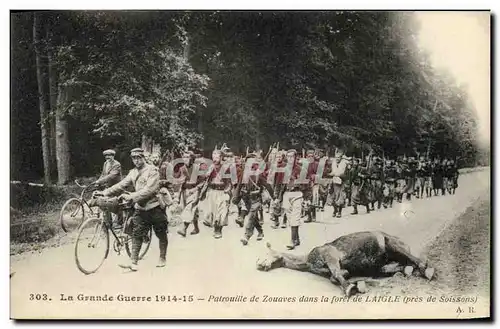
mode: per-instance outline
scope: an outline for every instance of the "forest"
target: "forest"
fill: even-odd
[[[244,152],[246,147],[267,149],[272,143],[279,142],[283,148],[323,148],[331,151],[338,147],[344,148],[348,154],[360,157],[372,151],[387,158],[428,155],[432,158],[452,157],[458,159],[461,166],[476,166],[480,152],[477,146],[477,118],[464,86],[458,85],[451,73],[433,68],[426,50],[420,48],[417,42],[419,25],[410,12],[296,11],[39,11],[11,13],[11,180],[38,181],[48,184],[66,184],[76,177],[98,174],[103,166],[103,149],[114,148],[117,152],[117,160],[130,169],[129,150],[151,140],[163,150],[179,151],[188,147],[211,152],[215,145],[226,143],[234,152]]]

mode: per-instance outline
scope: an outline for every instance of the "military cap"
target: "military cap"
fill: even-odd
[[[135,156],[139,156],[144,157],[144,150],[140,148],[135,148],[130,151],[130,155],[131,157]]]
[[[290,149],[286,151],[287,154],[291,153],[295,154],[298,152],[294,149]]]
[[[308,150],[306,154],[309,155],[314,155],[315,153],[315,151],[313,150]]]
[[[114,150],[110,149],[103,151],[103,154],[104,156],[109,155],[113,155],[113,157],[116,153]]]

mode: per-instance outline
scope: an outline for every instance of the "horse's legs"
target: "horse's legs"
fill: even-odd
[[[331,255],[327,250],[323,255],[324,260],[331,273],[330,281],[334,282],[338,282],[341,286],[344,293],[347,297],[354,295],[358,291],[356,285],[347,281],[345,277],[349,274],[347,271],[340,268],[339,260]]]
[[[393,274],[404,271],[404,265],[402,265],[396,262],[392,262],[394,263],[387,264],[382,267],[380,271],[381,273],[386,274]]]
[[[409,262],[417,267],[422,275],[426,277],[431,280],[434,273],[434,269],[428,268],[424,261],[412,254],[408,246],[398,238],[392,236],[386,235],[385,238],[385,242],[387,250],[389,253],[389,259],[397,262],[404,263]]]

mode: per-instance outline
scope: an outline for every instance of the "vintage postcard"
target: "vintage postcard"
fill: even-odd
[[[490,11],[213,11],[74,11],[11,11],[10,317],[14,319],[465,319],[491,317],[490,31]]]

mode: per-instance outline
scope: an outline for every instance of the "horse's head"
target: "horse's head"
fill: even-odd
[[[257,269],[261,271],[268,271],[272,269],[278,268],[283,266],[283,257],[280,253],[276,251],[271,248],[271,244],[269,242],[266,244],[268,249],[266,254],[263,258],[259,258],[257,261]]]

